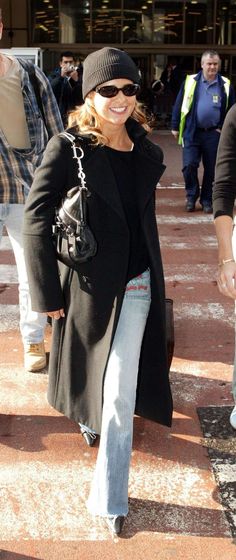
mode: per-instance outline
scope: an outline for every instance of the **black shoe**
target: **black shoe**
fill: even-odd
[[[124,524],[125,518],[124,516],[113,516],[111,517],[105,517],[104,519],[106,523],[106,524],[113,535],[119,535],[121,532]]]
[[[212,205],[203,205],[202,208],[204,213],[211,214],[213,213],[213,210]]]
[[[187,201],[186,206],[186,211],[189,212],[194,212],[195,210],[195,203],[192,201]]]
[[[92,446],[93,446],[96,440],[96,434],[93,433],[85,430],[83,429],[81,429],[81,433],[87,445],[91,447]]]

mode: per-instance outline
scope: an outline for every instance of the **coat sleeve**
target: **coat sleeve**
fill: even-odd
[[[225,119],[221,134],[218,148],[215,172],[215,181],[213,187],[213,209],[215,218],[221,215],[226,215],[233,217],[234,202],[236,195],[236,155],[235,151],[236,141],[236,105],[234,105],[229,111]]]
[[[72,165],[72,155],[67,141],[58,135],[50,140],[45,151],[41,166],[37,169],[33,183],[26,203],[23,227],[25,258],[32,302],[32,309],[39,312],[52,311],[62,308],[64,305],[58,269],[58,265],[52,239],[52,226],[54,218],[55,208],[69,187],[67,175],[69,167]]]

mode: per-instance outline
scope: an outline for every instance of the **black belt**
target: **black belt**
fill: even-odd
[[[219,128],[219,126],[212,126],[214,127],[204,128],[198,127],[197,130],[204,131],[210,131],[215,130]]]

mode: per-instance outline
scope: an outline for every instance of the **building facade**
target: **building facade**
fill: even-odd
[[[2,8],[5,27],[1,46],[5,48],[14,47],[39,47],[43,49],[44,69],[46,73],[56,65],[60,51],[71,50],[82,60],[88,53],[105,45],[110,45],[125,49],[136,61],[144,77],[145,85],[149,85],[154,78],[158,78],[169,58],[175,56],[185,72],[193,72],[198,70],[201,54],[207,47],[218,50],[222,60],[222,72],[230,77],[236,85],[236,0],[76,0],[0,0],[0,4]]]

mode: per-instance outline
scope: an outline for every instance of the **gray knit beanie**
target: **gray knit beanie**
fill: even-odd
[[[96,87],[104,82],[118,78],[126,78],[136,83],[140,83],[140,76],[139,71],[134,62],[126,52],[112,47],[105,47],[88,55],[84,61],[83,66],[83,82],[82,87],[83,99],[85,99],[86,95]]]

